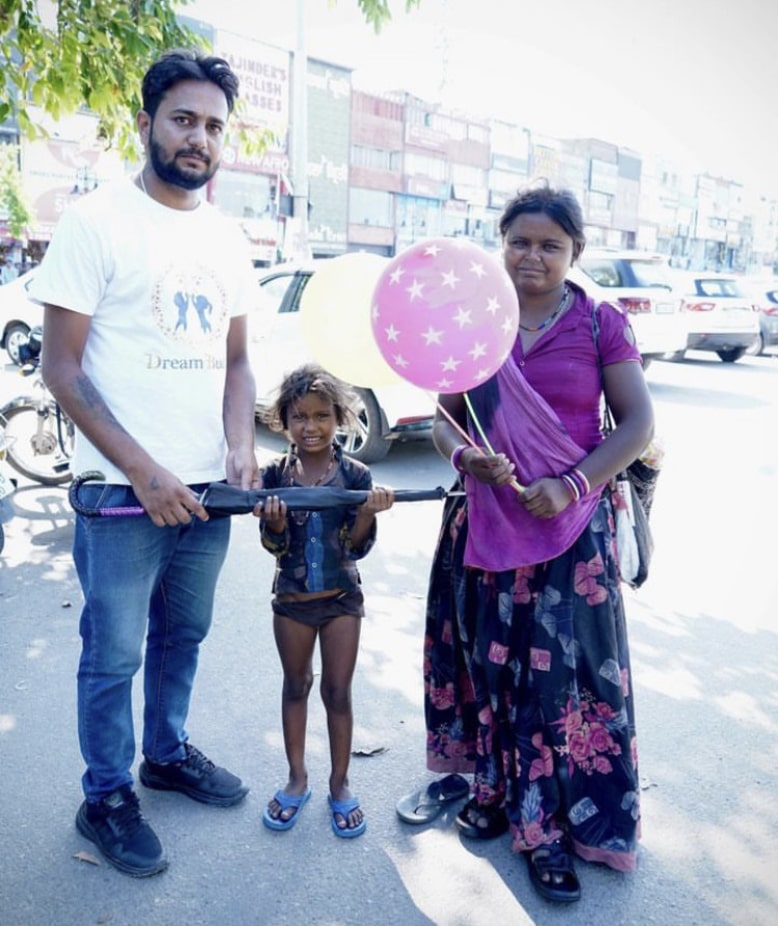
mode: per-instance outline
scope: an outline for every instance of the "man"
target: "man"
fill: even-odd
[[[12,281],[18,277],[18,270],[12,259],[8,256],[0,269],[0,285],[8,283]]]
[[[179,791],[203,803],[230,807],[249,791],[237,777],[214,764],[189,743],[185,726],[200,645],[210,626],[216,581],[227,551],[230,518],[210,519],[197,498],[208,482],[224,479],[245,489],[260,486],[254,443],[255,386],[246,354],[246,317],[256,290],[245,238],[198,193],[216,172],[239,82],[225,61],[186,50],[165,54],[147,71],[142,84],[143,108],[135,118],[146,160],[136,177],[102,187],[73,204],[62,217],[35,281],[34,297],[45,304],[42,369],[45,380],[78,429],[74,471],[100,470],[106,483],[84,483],[79,496],[87,506],[143,506],[144,517],[75,518],[74,558],[85,600],[80,622],[82,649],[78,674],[78,729],[86,770],[82,780],[85,799],[78,812],[76,826],[117,869],[137,877],[156,874],[168,865],[159,840],[141,814],[130,771],[136,751],[130,698],[133,677],[144,660],[143,759],[139,779],[148,788]],[[181,293],[208,306],[207,325],[191,310],[184,326]]]

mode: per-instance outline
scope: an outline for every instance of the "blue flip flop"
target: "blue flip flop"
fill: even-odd
[[[274,794],[274,799],[281,807],[281,813],[293,807],[295,811],[289,819],[275,818],[270,815],[268,806],[264,808],[262,819],[267,828],[277,831],[285,831],[291,829],[296,823],[302,808],[310,798],[312,793],[311,789],[307,788],[301,795],[290,795],[280,789]]]
[[[335,835],[342,838],[354,838],[363,834],[366,829],[366,821],[364,817],[358,826],[354,827],[342,827],[338,825],[336,815],[341,815],[346,822],[348,815],[360,806],[358,799],[354,797],[349,798],[345,800],[337,800],[328,795],[328,799],[331,812],[331,823],[332,829]]]

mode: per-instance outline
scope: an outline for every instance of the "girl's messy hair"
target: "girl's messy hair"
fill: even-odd
[[[355,408],[357,397],[348,386],[318,365],[312,363],[303,365],[290,373],[284,378],[277,391],[277,396],[273,404],[262,417],[265,424],[273,431],[286,431],[288,427],[289,410],[295,403],[307,395],[313,393],[332,403],[338,427],[345,427],[356,419]]]

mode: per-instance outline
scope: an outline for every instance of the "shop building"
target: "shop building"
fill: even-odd
[[[423,238],[463,235],[491,251],[500,246],[497,223],[504,204],[522,186],[540,177],[574,191],[587,219],[587,239],[591,245],[655,250],[668,255],[676,266],[749,270],[754,262],[763,267],[775,261],[776,202],[763,196],[751,210],[741,184],[708,175],[682,176],[666,161],[644,159],[636,152],[600,139],[562,139],[539,135],[522,125],[449,111],[402,90],[373,95],[353,88],[350,68],[310,57],[306,63],[307,116],[303,134],[293,125],[294,53],[185,17],[184,23],[211,43],[215,53],[227,58],[241,81],[240,103],[223,154],[222,167],[205,190],[208,198],[241,223],[257,265],[269,266],[291,254],[294,144],[305,146],[308,246],[314,257],[330,257],[359,249],[389,257]],[[49,127],[49,139],[21,142],[21,172],[36,217],[25,242],[12,241],[0,211],[0,250],[18,252],[20,259],[40,255],[68,201],[137,167],[137,163],[125,163],[95,142],[96,118],[83,112]],[[0,142],[18,143],[17,127],[10,120],[0,127]],[[241,137],[265,142],[247,149]],[[44,114],[32,115],[46,125]]]

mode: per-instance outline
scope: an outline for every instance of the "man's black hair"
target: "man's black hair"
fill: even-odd
[[[144,76],[141,89],[143,109],[153,118],[163,98],[169,89],[178,83],[185,80],[207,81],[217,85],[224,93],[228,107],[228,112],[232,112],[238,94],[239,80],[225,59],[206,55],[195,49],[176,49],[165,53],[151,66]]]

